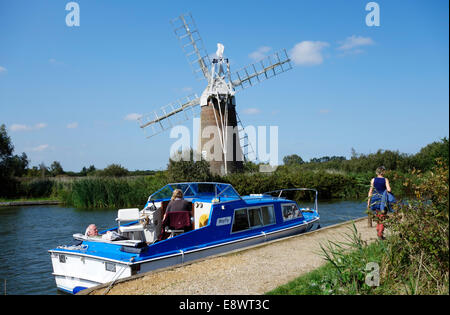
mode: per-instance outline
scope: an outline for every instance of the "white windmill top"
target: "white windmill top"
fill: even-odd
[[[196,76],[207,80],[208,84],[200,97],[196,94],[190,95],[167,105],[158,110],[142,116],[139,120],[141,128],[149,131],[148,138],[158,134],[197,114],[195,111],[199,105],[207,105],[207,98],[212,95],[225,95],[232,96],[239,91],[245,89],[293,68],[285,49],[267,57],[258,62],[249,65],[231,74],[228,58],[224,58],[224,45],[220,43],[217,44],[216,58],[211,59],[204,47],[203,43],[191,14],[183,14],[171,21],[174,31],[180,42],[182,48],[186,55],[188,62],[192,67],[193,71]]]
[[[213,58],[211,69],[211,74],[208,79],[208,85],[202,94],[200,101],[201,106],[207,106],[207,100],[210,96],[215,95],[217,96],[222,95],[234,96],[235,92],[229,78],[229,63],[228,59],[224,58],[224,50],[225,48],[223,44],[219,43],[217,45],[216,58]],[[225,81],[228,79],[229,82]]]
[[[222,59],[223,58],[224,46],[223,44],[219,43],[217,45],[218,48],[217,49],[216,55],[218,59]]]

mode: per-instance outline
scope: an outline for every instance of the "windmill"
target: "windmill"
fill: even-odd
[[[211,173],[222,175],[240,170],[243,166],[243,162],[253,150],[243,126],[236,111],[236,103],[235,94],[240,91],[291,69],[290,60],[285,49],[232,73],[228,58],[224,58],[224,45],[218,42],[216,55],[212,58],[206,51],[191,13],[181,15],[171,21],[182,48],[197,78],[206,79],[208,85],[199,98],[197,94],[190,95],[185,98],[165,106],[140,118],[140,127],[149,132],[148,139],[198,114],[200,108],[200,130],[198,145],[203,159],[209,161]]]

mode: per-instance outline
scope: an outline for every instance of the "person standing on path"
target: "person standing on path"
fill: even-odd
[[[384,166],[381,166],[376,169],[376,173],[377,177],[373,178],[371,181],[370,189],[368,195],[368,202],[367,207],[376,212],[377,221],[377,225],[376,229],[377,231],[377,235],[379,239],[385,239],[383,234],[384,230],[383,220],[385,219],[387,211],[385,208],[381,210],[381,203],[383,195],[386,191],[390,193],[391,189],[389,181],[384,175],[386,170]]]

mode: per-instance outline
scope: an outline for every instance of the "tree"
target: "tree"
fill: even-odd
[[[169,159],[169,163],[167,169],[167,177],[170,182],[180,182],[203,181],[209,181],[213,179],[210,169],[209,162],[202,160],[198,161],[194,161],[194,152],[191,148],[188,152],[184,152],[184,155],[180,152],[173,156]],[[179,155],[184,156],[188,156],[189,160],[178,159]]]
[[[121,177],[129,175],[129,171],[125,168],[118,164],[111,164],[101,171],[97,171],[99,172],[97,173],[99,176],[108,177]]]
[[[449,141],[447,136],[439,141],[434,142],[422,148],[419,153],[418,153],[412,158],[415,167],[424,171],[433,168],[436,164],[436,159],[441,158],[444,163],[447,164],[449,163]]]
[[[94,165],[90,165],[88,169],[87,170],[87,175],[89,175],[93,174],[96,170],[95,166]]]
[[[12,146],[11,140],[7,133],[6,128],[4,124],[3,123],[0,127],[0,160],[2,160],[7,157],[11,156],[14,149],[13,144]]]
[[[9,136],[8,136],[5,125],[3,123],[0,127],[0,196],[11,196],[15,194],[17,189],[16,190],[17,183],[14,177],[19,177],[25,174],[29,161],[26,154],[22,152],[22,155],[13,155],[14,147]]]
[[[25,174],[29,161],[25,152],[20,155],[13,155],[14,147],[9,136],[8,136],[5,125],[3,123],[0,127],[0,178],[4,178],[19,177]]]
[[[286,165],[299,165],[304,164],[304,162],[302,158],[296,154],[292,154],[294,155],[289,155],[284,157],[283,159],[283,163]]]
[[[94,165],[90,165],[89,168],[83,167],[79,174],[80,176],[84,176],[93,175],[95,173],[96,169]]]
[[[64,171],[60,163],[61,162],[55,161],[51,164],[50,169],[50,173],[54,176],[60,175],[64,174]]]

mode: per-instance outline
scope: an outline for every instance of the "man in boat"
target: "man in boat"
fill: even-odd
[[[85,234],[85,235],[90,237],[94,236],[98,236],[98,230],[95,224],[90,224],[87,228]]]

